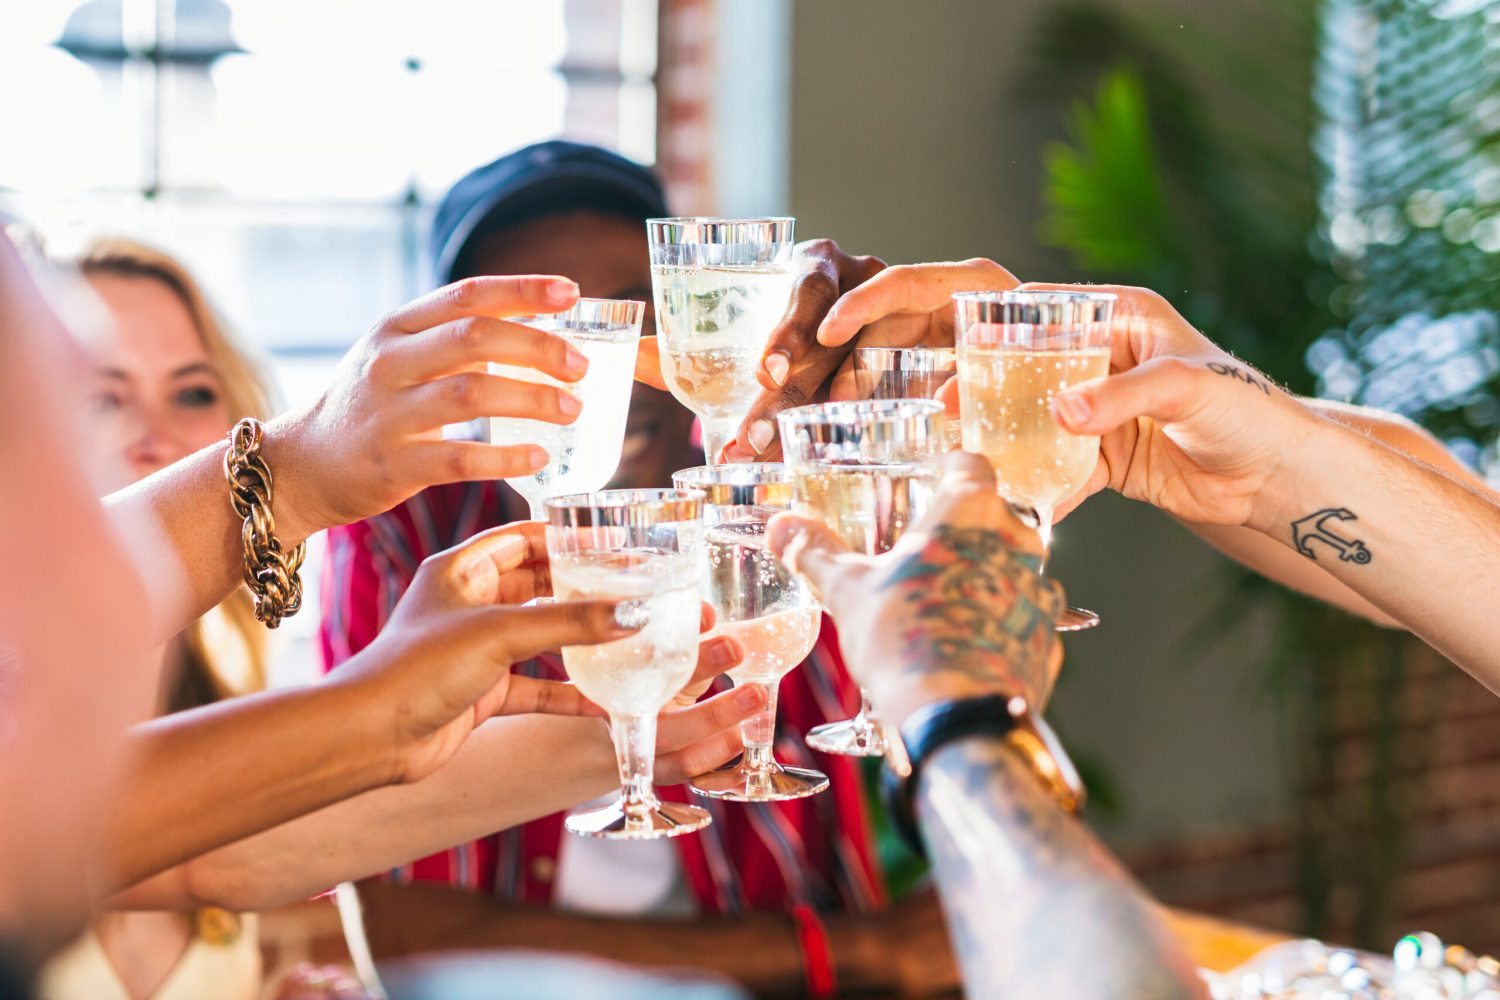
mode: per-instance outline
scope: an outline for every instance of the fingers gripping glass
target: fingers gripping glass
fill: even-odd
[[[1000,494],[1014,505],[1032,511],[1045,553],[1049,549],[1054,509],[1086,485],[1098,461],[1100,438],[1096,435],[1075,435],[1061,428],[1051,413],[1052,397],[1071,386],[1109,374],[1110,326],[1116,296],[1108,293],[1062,291],[1016,290],[1005,292],[968,292],[955,294],[961,434],[963,450],[983,455],[995,469]],[[1089,628],[1100,623],[1097,613],[1069,607],[1057,627],[1061,632]]]
[[[673,218],[647,220],[662,373],[670,393],[701,419],[706,460],[712,465],[734,434],[761,390],[757,377],[765,344],[787,310],[794,276],[793,264],[795,219],[782,217],[757,219]]]
[[[909,526],[919,520],[937,487],[943,450],[942,404],[929,400],[896,399],[829,403],[784,410],[778,418],[786,467],[793,477],[793,509],[820,518],[854,550],[875,555],[889,550]],[[818,727],[808,733],[807,744],[823,752],[857,756],[883,756],[894,738],[877,717],[867,693],[861,689],[861,707],[855,718]]]
[[[763,684],[768,696],[765,709],[741,725],[744,752],[740,764],[696,777],[689,783],[696,794],[736,801],[771,801],[800,798],[826,790],[830,781],[819,771],[778,764],[773,752],[778,690],[782,678],[801,663],[812,649],[821,627],[821,610],[806,583],[766,549],[765,532],[769,517],[790,507],[793,486],[782,464],[736,464],[693,468],[674,473],[673,484],[680,488],[705,492],[704,598],[715,608],[717,631],[735,638],[745,650],[744,660],[727,674],[735,684]]]
[[[500,417],[490,419],[490,443],[502,445],[536,444],[550,456],[546,466],[529,475],[505,480],[529,503],[532,520],[545,520],[544,500],[566,494],[601,490],[612,480],[620,461],[645,303],[637,301],[584,298],[563,313],[512,318],[514,322],[564,338],[590,361],[587,372],[580,381],[569,385],[534,369],[491,363],[489,373],[522,382],[550,384],[573,394],[583,406],[573,423],[562,425],[532,419]]]
[[[592,646],[564,646],[562,652],[566,672],[582,693],[609,713],[622,785],[620,800],[601,808],[568,816],[564,827],[578,835],[618,839],[650,839],[678,836],[709,825],[710,815],[702,808],[658,801],[653,788],[656,725],[659,712],[688,683],[697,662],[700,618],[699,563],[702,557],[702,492],[676,490],[617,490],[548,499],[547,541],[555,597],[560,601],[578,599],[633,600],[648,621],[643,629],[625,638]]]

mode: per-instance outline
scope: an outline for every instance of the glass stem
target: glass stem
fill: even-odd
[[[733,417],[725,418],[709,418],[700,416],[702,439],[707,465],[715,465],[720,463],[719,456],[725,446],[733,439],[738,428],[739,420]]]
[[[1038,573],[1045,574],[1045,569],[1049,554],[1053,527],[1053,510],[1049,508],[1033,508],[1036,521],[1036,528],[1041,544],[1041,559],[1038,569]]]
[[[530,520],[535,521],[546,522],[548,516],[545,504],[545,497],[533,500],[528,500],[530,511]]]
[[[653,788],[654,753],[657,719],[655,714],[641,717],[611,717],[611,727],[622,784],[622,808],[626,816],[627,827],[649,823],[649,816],[657,806]]]
[[[754,773],[767,773],[775,767],[773,752],[779,683],[767,683],[759,685],[765,689],[767,698],[766,706],[754,716],[741,723],[744,758],[741,765],[741,770]]]

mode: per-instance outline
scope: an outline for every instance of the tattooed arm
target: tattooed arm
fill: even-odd
[[[1119,288],[1111,376],[1060,393],[1052,403],[1058,423],[1074,433],[1102,434],[1100,463],[1086,493],[1108,486],[1194,523],[1252,531],[1276,542],[1423,638],[1492,689],[1500,693],[1500,617],[1489,612],[1500,606],[1500,501],[1484,487],[1418,461],[1350,424],[1348,413],[1321,413],[1216,347],[1184,321],[1163,298],[1143,289]]]
[[[1164,999],[1206,996],[1204,986],[1164,927],[1148,898],[1085,827],[1065,812],[1016,754],[994,737],[972,737],[941,748],[925,764],[916,793],[919,822],[930,852],[955,954],[968,996],[1038,998],[1077,996]],[[1013,519],[996,495],[993,472],[982,458],[952,455],[942,493],[925,519],[883,557],[852,555],[820,521],[784,514],[773,520],[768,544],[811,581],[838,621],[848,663],[871,693],[882,716],[898,724],[918,708],[955,697],[1024,693],[1038,709],[1045,703],[1061,652],[1052,628],[1063,601],[1055,584],[1037,574],[1039,541]]]

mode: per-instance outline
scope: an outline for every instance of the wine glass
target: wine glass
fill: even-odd
[[[828,789],[828,777],[815,770],[781,765],[773,757],[778,688],[782,678],[804,660],[815,644],[821,625],[821,610],[806,583],[766,549],[765,532],[769,517],[791,505],[792,484],[784,466],[777,463],[708,466],[682,470],[673,475],[673,486],[705,492],[705,598],[715,609],[718,631],[739,640],[746,658],[727,674],[735,684],[763,684],[768,695],[765,709],[741,725],[744,753],[739,766],[698,776],[689,783],[695,793],[708,797],[748,802],[802,798]]]
[[[647,220],[662,372],[669,391],[700,418],[706,462],[715,463],[761,390],[756,374],[767,340],[787,310],[794,276],[792,264],[794,219],[785,217],[742,219],[687,217]]]
[[[547,541],[555,599],[629,599],[639,602],[649,620],[642,630],[625,638],[591,646],[565,646],[561,651],[566,672],[582,693],[608,712],[622,783],[621,798],[607,806],[568,816],[564,827],[578,835],[615,839],[652,839],[686,834],[710,824],[710,815],[702,808],[658,801],[652,786],[657,715],[685,686],[695,670],[699,643],[703,494],[695,490],[612,490],[547,499]]]
[[[825,403],[786,410],[777,416],[785,463],[793,478],[793,509],[823,519],[852,549],[872,555],[885,552],[920,518],[939,482],[943,452],[942,405],[932,400],[899,399]],[[854,719],[822,725],[808,732],[807,744],[826,753],[860,756],[882,756],[891,743],[864,690],[859,711]]]
[[[933,399],[942,385],[957,373],[957,351],[950,347],[857,347],[854,352],[854,368],[857,393],[860,398],[887,399]],[[942,416],[941,421],[945,452],[960,448],[960,427],[958,421]]]
[[[1063,429],[1053,418],[1050,402],[1057,393],[1079,383],[1108,375],[1110,360],[1110,324],[1116,295],[1103,292],[1016,290],[1004,292],[967,292],[954,294],[963,450],[984,455],[995,469],[1000,494],[1014,505],[1032,511],[1045,558],[1050,545],[1054,509],[1086,484],[1098,461],[1100,438],[1096,435],[1075,435]],[[1099,625],[1099,615],[1086,609],[1067,608],[1057,626],[1059,632],[1085,629]]]
[[[544,500],[551,497],[603,489],[614,475],[620,460],[633,382],[633,374],[645,305],[641,301],[582,298],[569,310],[557,314],[517,317],[510,320],[564,338],[587,357],[590,368],[578,383],[566,384],[534,369],[491,362],[489,372],[518,381],[553,385],[572,393],[584,405],[573,423],[565,426],[527,418],[503,417],[490,419],[490,442],[496,444],[537,444],[547,452],[551,461],[535,473],[505,480],[528,502],[533,520],[545,520]]]

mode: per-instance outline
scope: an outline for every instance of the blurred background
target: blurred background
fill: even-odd
[[[138,234],[183,255],[252,346],[272,361],[289,405],[314,393],[339,355],[380,313],[426,289],[424,241],[434,200],[465,171],[511,148],[553,135],[598,142],[657,167],[679,212],[796,214],[800,236],[833,236],[848,250],[902,262],[988,255],[1027,279],[1132,281],[1159,289],[1207,332],[1293,389],[1394,409],[1426,425],[1492,481],[1500,477],[1500,151],[1500,2],[1477,0],[971,0],[425,0],[29,0],[0,9],[0,209],[33,223],[59,251],[101,230]],[[1094,823],[1164,900],[1259,924],[1387,950],[1398,934],[1421,927],[1478,949],[1500,950],[1500,702],[1419,643],[1289,596],[1244,575],[1154,511],[1101,495],[1058,530],[1055,572],[1105,626],[1072,639],[1054,717],[1095,788]],[[307,613],[277,673],[303,676]]]

